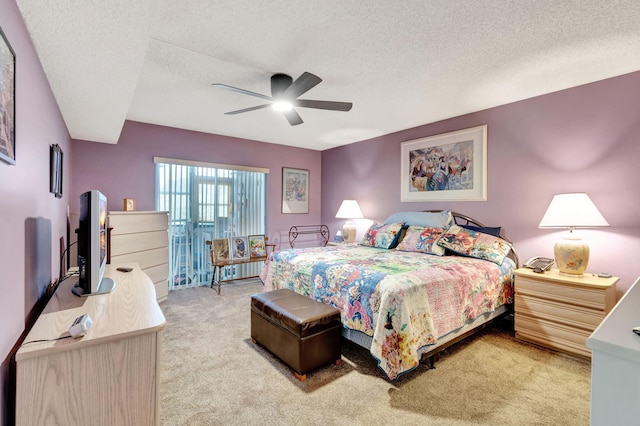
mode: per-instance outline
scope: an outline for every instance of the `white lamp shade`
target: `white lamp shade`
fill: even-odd
[[[560,274],[581,277],[588,266],[590,252],[589,247],[573,230],[574,228],[601,227],[609,225],[587,194],[583,193],[555,194],[539,225],[540,228],[569,228],[570,232],[557,241],[554,247],[554,254],[555,262]]]
[[[341,205],[336,215],[336,218],[349,219],[359,219],[363,217],[361,210],[356,200],[344,200]]]
[[[567,194],[559,194],[554,196],[539,225],[540,228],[574,228],[599,227],[610,226],[586,193],[569,193]]]
[[[361,210],[356,200],[343,200],[343,201],[336,215],[336,218],[347,219],[358,219],[363,218]],[[342,235],[345,243],[353,243],[355,240],[357,229],[355,225],[351,220],[347,220],[342,229]]]

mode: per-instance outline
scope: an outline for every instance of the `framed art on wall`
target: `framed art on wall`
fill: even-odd
[[[15,53],[11,47],[1,28],[0,31],[0,159],[10,164],[15,164],[16,160],[15,149]]]
[[[309,170],[289,168],[282,167],[282,213],[309,213]]]
[[[58,144],[54,144],[50,146],[50,192],[53,193],[56,198],[61,198],[63,189],[63,152]]]
[[[476,127],[458,131],[405,142],[401,143],[401,202],[446,201],[479,201],[486,200],[487,162],[487,125]]]

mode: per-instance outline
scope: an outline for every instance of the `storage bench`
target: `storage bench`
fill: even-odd
[[[319,367],[334,362],[339,365],[341,358],[341,323],[339,310],[311,299],[287,289],[280,289],[268,292],[258,293],[251,297],[251,337],[253,341],[262,345],[295,371],[295,376],[300,380],[305,380],[307,372]]]

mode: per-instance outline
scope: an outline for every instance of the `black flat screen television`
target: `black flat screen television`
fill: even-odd
[[[107,259],[107,199],[105,195],[96,190],[92,190],[81,194],[79,200],[79,226],[77,232],[77,254],[79,278],[78,283],[73,289],[74,294],[81,296],[87,296],[108,293],[114,289],[116,283],[110,278],[104,277],[104,273]]]

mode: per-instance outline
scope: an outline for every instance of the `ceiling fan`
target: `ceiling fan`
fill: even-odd
[[[304,122],[293,107],[299,107],[320,109],[336,111],[349,111],[352,107],[352,103],[348,102],[340,102],[300,99],[297,98],[302,95],[320,83],[322,79],[315,75],[307,72],[305,72],[294,81],[289,75],[280,73],[274,74],[271,78],[271,96],[269,96],[215,82],[212,86],[268,100],[269,103],[234,111],[227,112],[226,115],[233,115],[270,107],[282,112],[293,127]]]

